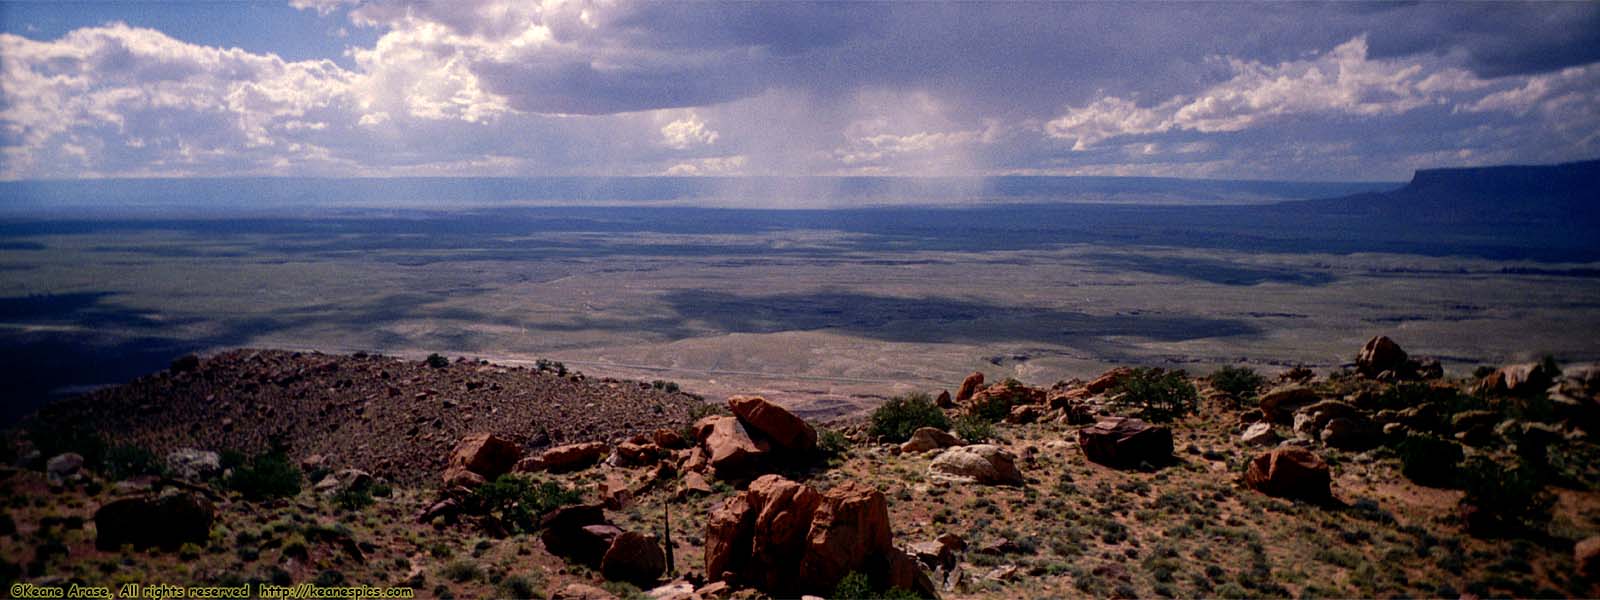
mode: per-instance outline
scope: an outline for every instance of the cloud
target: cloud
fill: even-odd
[[[1422,65],[1405,61],[1368,59],[1367,39],[1359,36],[1313,58],[1271,65],[1228,57],[1215,59],[1226,63],[1233,76],[1192,96],[1175,97],[1145,108],[1126,98],[1105,97],[1083,107],[1073,108],[1045,125],[1050,137],[1073,140],[1077,151],[1114,137],[1181,130],[1211,133],[1239,131],[1278,119],[1306,115],[1344,115],[1368,117],[1398,114],[1447,101],[1446,93],[1483,88],[1487,84],[1461,69],[1445,68],[1429,73]]]
[[[689,162],[682,162],[672,165],[660,174],[669,176],[725,176],[741,174],[747,161],[747,157],[736,155],[704,158]]]
[[[0,178],[189,175],[870,174],[919,175],[1097,173],[1360,179],[1404,178],[1413,166],[1446,166],[1496,160],[1543,162],[1591,158],[1599,152],[1597,5],[1369,4],[1163,5],[1159,10],[1108,3],[937,4],[703,3],[470,0],[290,0],[358,33],[342,60],[285,60],[272,53],[193,43],[153,29],[114,24],[84,26],[48,40],[0,33]]]
[[[262,161],[295,160],[319,154],[316,137],[325,134],[353,102],[350,91],[354,76],[328,61],[285,62],[275,56],[186,44],[154,30],[112,24],[102,27],[78,29],[55,41],[42,42],[0,33],[5,102],[0,111],[0,138],[5,154],[4,176],[68,176],[106,172],[203,172],[210,168],[251,168]]]
[[[719,135],[716,131],[709,129],[703,121],[696,115],[691,113],[687,117],[673,121],[664,126],[660,130],[664,143],[667,147],[681,150],[700,145],[710,145],[715,143]]]

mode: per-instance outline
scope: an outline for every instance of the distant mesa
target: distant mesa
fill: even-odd
[[[1513,225],[1533,223],[1600,224],[1600,159],[1554,165],[1478,167],[1418,170],[1407,186],[1388,192],[1364,193],[1329,199],[1284,202],[1279,207],[1340,213],[1355,213],[1420,223],[1454,224],[1473,223]]]

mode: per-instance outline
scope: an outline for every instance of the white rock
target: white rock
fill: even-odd
[[[1272,445],[1278,441],[1278,437],[1270,423],[1264,421],[1253,424],[1246,428],[1240,438],[1243,443],[1251,445],[1266,446]]]
[[[929,467],[931,478],[940,480],[986,484],[1020,484],[1026,481],[1015,465],[1016,456],[998,446],[987,444],[974,445],[948,448],[932,461]]]

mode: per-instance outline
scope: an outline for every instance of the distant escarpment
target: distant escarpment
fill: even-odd
[[[1512,225],[1560,223],[1571,225],[1600,223],[1600,159],[1555,165],[1483,167],[1419,170],[1407,186],[1388,192],[1364,193],[1336,198],[1289,202],[1278,205],[1286,209],[1319,211],[1343,214],[1357,214],[1412,222],[1449,224],[1476,223]]]

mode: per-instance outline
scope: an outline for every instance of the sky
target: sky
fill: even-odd
[[[950,176],[1019,175],[1110,175],[1340,181],[1404,180],[1417,168],[1566,162],[1600,157],[1600,3],[1314,3],[740,2],[303,0],[248,2],[180,1],[0,2],[0,179],[261,176],[826,175]]]

